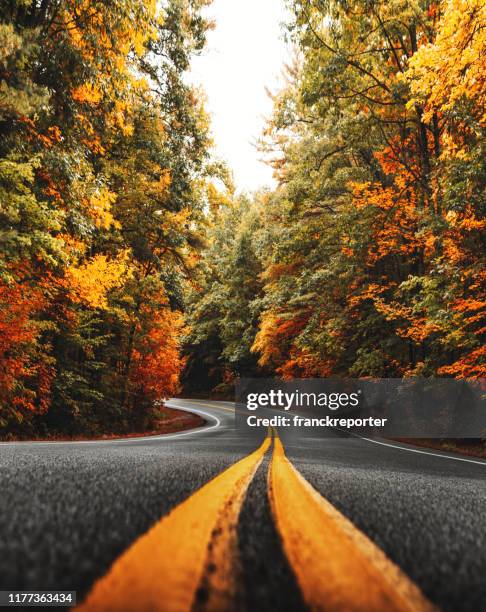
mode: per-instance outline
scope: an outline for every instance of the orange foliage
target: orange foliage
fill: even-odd
[[[33,120],[22,115],[19,120],[27,131],[27,139],[30,141],[35,141],[43,145],[45,148],[50,149],[56,144],[62,141],[63,137],[62,136],[61,129],[56,125],[48,127],[44,133],[38,131]]]
[[[460,378],[477,378],[486,376],[486,346],[481,346],[464,357],[450,365],[439,368],[438,373],[444,375],[448,375]]]
[[[275,263],[269,266],[268,269],[263,272],[261,276],[263,280],[273,281],[274,282],[278,280],[282,277],[290,275],[298,269],[302,262],[294,262],[292,263]]]
[[[169,308],[163,308],[153,313],[147,307],[142,313],[150,322],[151,328],[141,339],[133,353],[131,373],[130,377],[133,388],[138,389],[144,396],[156,400],[169,397],[177,392],[180,374],[184,364],[179,352],[180,337],[183,325],[181,313],[171,311]]]
[[[415,184],[414,169],[410,167],[405,168],[396,157],[396,149],[404,144],[397,143],[374,155],[385,173],[393,177],[393,182],[391,186],[386,186],[381,183],[350,183],[353,194],[353,204],[359,209],[372,207],[376,213],[374,217],[374,239],[368,253],[368,264],[372,265],[390,254],[410,255],[416,252],[423,246],[424,237],[416,235],[420,217],[420,211]],[[433,236],[428,236],[428,246],[430,250],[434,244]],[[352,254],[348,247],[348,255]]]
[[[288,344],[300,333],[307,323],[308,317],[304,314],[296,314],[291,318],[288,316],[280,316],[270,312],[266,312],[263,316],[259,332],[257,334],[252,348],[252,352],[259,352],[261,355],[258,363],[262,366],[271,365],[280,366],[284,363],[288,348]]]
[[[41,356],[36,355],[35,344],[39,334],[39,329],[33,318],[47,303],[39,289],[34,289],[16,283],[8,284],[1,282],[0,287],[0,421],[2,416],[1,410],[14,411],[18,419],[21,419],[21,410],[42,412],[48,409],[50,398],[50,385],[53,374],[52,370]]]
[[[296,377],[300,378],[319,377],[330,377],[334,372],[334,363],[330,360],[323,360],[304,351],[305,350],[293,350],[289,359],[281,366],[276,371],[281,377],[288,380]]]

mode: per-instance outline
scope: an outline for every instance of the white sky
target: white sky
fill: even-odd
[[[264,123],[264,116],[270,116],[272,104],[265,91],[266,85],[272,92],[277,88],[282,68],[289,56],[288,48],[282,39],[281,23],[285,21],[284,0],[214,0],[206,13],[217,22],[215,29],[209,32],[207,46],[202,55],[193,59],[191,81],[203,86],[208,98],[206,107],[212,118],[212,131],[217,155],[225,160],[233,171],[237,189],[252,191],[264,186],[273,187],[272,170],[260,160],[261,155],[252,144],[261,134]]]

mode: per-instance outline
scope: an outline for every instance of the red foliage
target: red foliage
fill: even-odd
[[[40,290],[16,283],[7,284],[3,281],[0,285],[0,421],[9,414],[20,420],[24,412],[44,412],[48,408],[50,400],[50,386],[53,375],[52,369],[39,351],[37,341],[40,331],[34,317],[45,305],[45,299]]]

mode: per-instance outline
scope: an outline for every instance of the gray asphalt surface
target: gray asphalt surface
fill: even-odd
[[[265,432],[245,433],[234,429],[230,403],[176,399],[168,405],[205,412],[208,426],[186,434],[131,440],[82,443],[28,443],[0,444],[0,589],[76,590],[80,600],[97,578],[103,575],[121,552],[158,519],[217,474],[256,448]],[[280,432],[289,458],[311,483],[389,555],[414,580],[432,601],[445,610],[486,610],[486,462],[459,461],[443,453],[415,452],[405,445],[388,446],[337,435],[332,437],[290,436]],[[239,536],[242,576],[238,604],[244,610],[299,610],[304,606],[272,523],[266,491],[266,460],[258,472],[248,492],[240,517]]]

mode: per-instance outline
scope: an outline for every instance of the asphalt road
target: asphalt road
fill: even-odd
[[[189,433],[131,440],[67,443],[9,443],[0,445],[0,590],[76,590],[80,600],[123,552],[163,516],[220,473],[256,449],[265,436],[264,432],[245,433],[234,429],[230,403],[176,399],[171,405],[205,413],[207,426]],[[280,432],[287,456],[303,477],[404,571],[432,603],[445,610],[486,610],[486,461],[465,460],[394,443],[390,446],[366,440],[335,436],[324,439],[310,436],[289,437]],[[234,607],[251,610],[303,610],[303,598],[283,550],[273,519],[267,491],[267,455],[252,480],[244,499],[237,529],[241,573]]]

